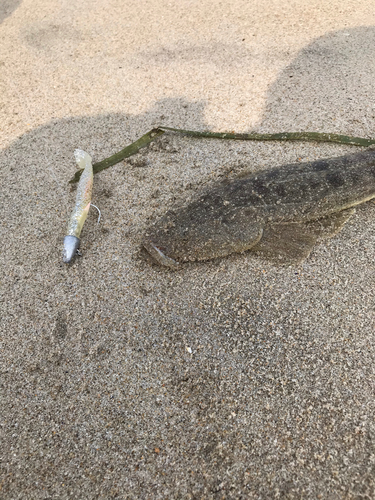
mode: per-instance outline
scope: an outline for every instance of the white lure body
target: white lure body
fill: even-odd
[[[87,217],[91,202],[93,182],[93,176],[92,159],[89,154],[77,148],[74,153],[76,161],[79,167],[84,169],[80,178],[77,189],[76,202],[68,226],[67,235],[64,239],[63,260],[66,264],[70,262],[78,250],[80,243],[80,236],[83,225]]]

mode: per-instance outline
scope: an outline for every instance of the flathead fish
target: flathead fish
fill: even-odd
[[[260,253],[269,258],[288,263],[302,261],[307,257],[318,240],[330,237],[339,231],[355,211],[354,207],[375,197],[375,149],[353,154],[310,162],[291,164],[263,171],[233,180],[223,185],[217,185],[203,192],[191,203],[179,209],[169,211],[153,227],[149,228],[143,239],[143,246],[158,264],[177,269],[182,262],[207,260],[249,250]]]

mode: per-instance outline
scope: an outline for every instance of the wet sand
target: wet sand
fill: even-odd
[[[275,498],[375,498],[374,356],[375,310],[374,277],[375,203],[361,205],[339,235],[315,248],[309,258],[298,266],[280,267],[247,253],[209,262],[187,264],[175,272],[147,263],[139,252],[143,231],[168,209],[186,202],[202,187],[241,174],[291,162],[335,156],[359,149],[340,145],[259,143],[194,139],[167,134],[135,156],[95,176],[93,201],[102,211],[101,224],[91,209],[82,233],[81,254],[70,267],[62,263],[62,242],[76,193],[68,183],[75,171],[73,149],[82,147],[97,162],[114,153],[158,124],[199,130],[276,132],[308,130],[374,137],[375,14],[369,1],[240,2],[89,1],[7,1],[0,6],[0,117],[0,260],[1,458],[0,499]]]

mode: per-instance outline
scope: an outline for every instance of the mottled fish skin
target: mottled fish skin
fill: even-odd
[[[312,222],[324,219],[327,227],[331,219],[338,213],[367,201],[375,197],[375,150],[372,149],[349,155],[309,162],[291,164],[263,171],[240,178],[223,185],[217,185],[205,191],[194,201],[182,208],[170,211],[145,233],[143,245],[159,264],[176,269],[180,262],[206,260],[252,249],[257,250],[262,247],[262,237],[272,239],[273,230],[282,240],[283,228],[288,227],[288,239],[294,230],[303,227],[304,237],[300,231],[295,231],[296,241],[304,238],[304,245],[312,248],[317,238],[317,224],[312,232]],[[337,232],[353,212],[335,220]],[[309,239],[306,235],[309,227],[314,237]],[[305,247],[303,254],[304,259],[308,254]]]

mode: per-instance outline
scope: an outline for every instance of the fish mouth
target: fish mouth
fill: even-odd
[[[149,241],[144,241],[143,244],[144,247],[154,260],[161,265],[176,270],[180,268],[180,264],[176,261],[170,257],[166,256],[159,248]]]

